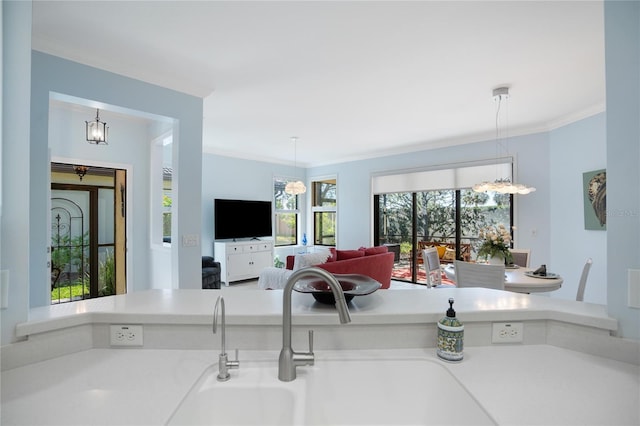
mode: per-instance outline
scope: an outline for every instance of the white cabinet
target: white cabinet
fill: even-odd
[[[214,242],[214,256],[216,261],[220,262],[221,268],[221,280],[228,286],[231,282],[255,278],[259,276],[261,270],[267,267],[273,266],[274,259],[273,254],[273,241],[243,241],[241,242]]]

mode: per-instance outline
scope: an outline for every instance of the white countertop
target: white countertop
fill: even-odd
[[[163,425],[204,369],[217,360],[217,351],[135,349],[131,350],[93,349],[2,372],[2,406],[0,422],[4,425]],[[465,359],[459,364],[443,363],[500,425],[636,425],[640,423],[640,372],[638,366],[547,345],[508,345],[465,348]],[[424,357],[437,360],[433,348],[406,350],[329,351],[317,352],[315,372],[321,371],[323,360],[337,357],[380,358]],[[277,359],[277,352],[240,351],[240,359]],[[424,401],[432,410],[438,410],[438,401]],[[242,373],[242,364],[239,370],[231,370],[232,377]]]
[[[623,342],[608,335],[617,327],[616,321],[606,315],[604,306],[480,288],[380,290],[371,295],[354,298],[349,306],[355,327],[339,326],[334,306],[318,304],[309,294],[293,293],[292,304],[294,325],[319,325],[316,365],[321,366],[323,357],[340,356],[397,357],[422,356],[437,360],[433,346],[436,321],[444,315],[450,297],[454,298],[458,317],[469,326],[465,333],[465,360],[459,364],[446,364],[448,368],[500,424],[638,424],[639,375],[637,342]],[[240,349],[240,360],[261,357],[277,360],[273,347],[262,347],[265,332],[278,346],[281,341],[282,291],[224,289],[218,290],[153,290],[32,309],[29,321],[17,326],[17,335],[30,337],[2,350],[12,358],[30,358],[32,352],[47,351],[51,359],[25,363],[13,362],[2,373],[2,424],[46,425],[51,424],[104,424],[115,425],[164,424],[200,374],[217,360],[217,351],[209,350],[220,338],[209,333],[216,298],[221,295],[225,297],[228,348],[247,340],[258,346]],[[160,336],[174,338],[175,349],[148,346],[145,334],[145,348],[119,349],[96,346],[96,337],[107,330],[109,323],[136,323],[145,325],[152,338]],[[534,339],[532,344],[498,345],[484,343],[467,346],[467,342],[488,341],[493,321],[522,321],[533,326],[524,332]],[[389,341],[393,346],[356,348],[344,346],[346,341],[336,337],[338,329],[345,330],[344,338],[366,335],[368,339]],[[185,334],[212,346],[197,349],[182,345]],[[53,346],[64,347],[83,338],[88,346],[69,351],[52,351]],[[627,355],[621,358],[597,356],[617,351],[622,346]],[[306,327],[295,327],[301,337],[306,337]],[[597,346],[597,351],[582,351],[584,345]],[[336,347],[322,347],[322,343],[332,339]],[[411,339],[414,347],[395,346]],[[579,346],[582,353],[565,348]],[[437,409],[437,401],[427,402]],[[573,346],[564,346],[568,338]]]
[[[228,325],[277,325],[282,323],[282,290],[241,290],[230,288],[218,290],[151,290],[31,309],[28,321],[17,325],[16,330],[17,336],[25,336],[83,324],[130,322],[146,324],[210,324],[216,298],[221,294],[225,299]],[[372,324],[434,323],[445,314],[448,305],[447,300],[454,297],[454,307],[463,322],[481,321],[554,320],[609,330],[617,330],[617,321],[607,316],[606,306],[482,288],[445,288],[431,289],[420,289],[380,290],[370,295],[355,297],[349,305],[353,324],[367,325]],[[293,323],[299,325],[317,325],[338,323],[334,306],[317,303],[310,295],[294,292],[292,299]]]

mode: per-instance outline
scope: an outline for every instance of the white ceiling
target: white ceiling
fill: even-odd
[[[488,139],[495,137],[495,109],[491,90],[504,84],[510,87],[507,128],[510,135],[544,131],[605,110],[603,1],[448,1],[284,1],[148,1],[33,1],[33,49],[204,98],[204,151],[218,154],[290,163],[293,159],[292,135],[299,137],[297,156],[298,164],[318,165]]]

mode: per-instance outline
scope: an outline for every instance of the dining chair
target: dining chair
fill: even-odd
[[[583,268],[577,291],[576,301],[583,301],[584,297],[584,293],[588,276],[592,263],[592,259],[588,258]]]
[[[423,262],[426,274],[427,287],[431,287],[443,284],[442,283],[442,272],[440,268],[440,264],[438,252],[436,247],[428,247],[422,251]]]
[[[518,266],[528,268],[530,264],[530,249],[509,249],[512,255],[513,263]]]
[[[481,287],[504,290],[505,276],[505,265],[492,265],[466,262],[455,260],[455,274],[457,287],[461,288],[468,287]]]

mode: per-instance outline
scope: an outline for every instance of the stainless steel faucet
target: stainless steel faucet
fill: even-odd
[[[343,291],[340,284],[333,275],[322,269],[315,267],[311,267],[295,271],[288,279],[283,292],[283,345],[279,357],[279,369],[278,376],[279,380],[287,382],[292,381],[296,378],[296,367],[304,365],[314,365],[313,340],[313,331],[309,330],[309,352],[303,353],[294,352],[291,345],[292,330],[291,311],[291,301],[293,288],[296,282],[300,279],[310,277],[320,278],[329,285],[336,301],[336,305],[341,323],[347,323],[351,321],[350,315],[347,307]]]
[[[216,333],[217,327],[218,309],[221,305],[221,352],[219,355],[218,367],[219,365],[219,372],[217,376],[218,381],[226,381],[230,379],[229,369],[239,369],[238,350],[235,351],[236,359],[232,361],[229,361],[227,356],[225,347],[226,345],[226,338],[225,331],[226,327],[225,320],[225,305],[223,297],[219,296],[217,299],[215,306],[212,326],[214,335]]]

